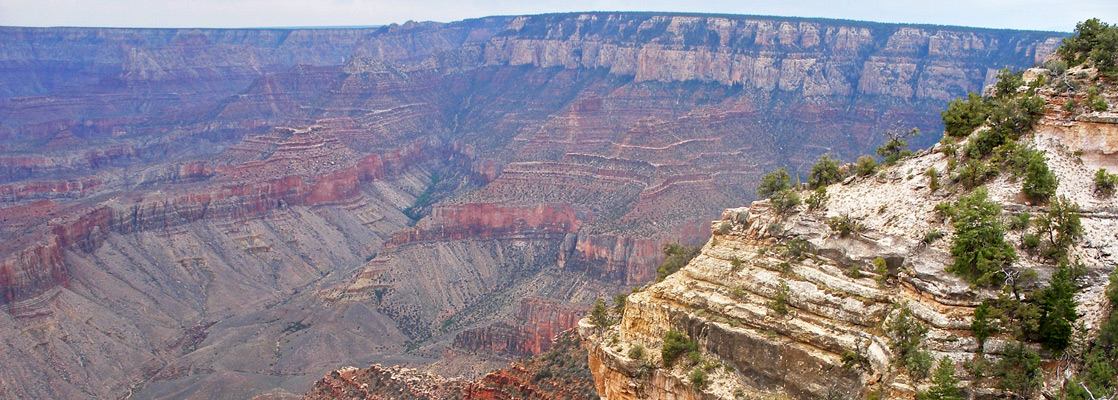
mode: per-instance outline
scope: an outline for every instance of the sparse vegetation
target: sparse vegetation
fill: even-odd
[[[646,351],[645,347],[640,344],[634,344],[630,349],[628,353],[628,358],[635,360],[641,360],[645,357]]]
[[[842,365],[843,369],[849,370],[855,368],[861,368],[865,366],[868,361],[865,356],[855,351],[849,350],[844,350],[842,354]]]
[[[928,179],[928,187],[931,192],[938,191],[940,187],[939,178],[939,172],[933,167],[929,167],[924,174]]]
[[[969,135],[978,127],[985,123],[990,106],[985,101],[982,97],[971,91],[965,100],[960,98],[951,102],[946,110],[941,113],[942,118],[945,126],[945,132],[948,137],[965,137]]]
[[[817,210],[823,208],[829,197],[825,186],[821,186],[813,191],[809,197],[807,201],[808,206],[810,210]]]
[[[790,261],[801,261],[810,253],[811,249],[810,245],[806,240],[799,238],[792,238],[783,242],[783,246],[786,250],[786,255]]]
[[[847,237],[855,233],[863,231],[866,228],[860,223],[847,215],[839,215],[841,216],[831,217],[826,219],[826,223],[831,230],[839,234],[840,237]]]
[[[1095,17],[1077,24],[1075,32],[1072,36],[1065,38],[1061,46],[1058,50],[1059,55],[1071,66],[1075,66],[1087,63],[1093,64],[1101,74],[1112,77],[1118,74],[1118,41],[1118,26],[1113,26],[1103,22]]]
[[[1061,197],[1051,204],[1047,213],[1037,217],[1037,233],[1047,238],[1047,248],[1044,255],[1057,262],[1065,262],[1070,246],[1075,242],[1082,238],[1083,230],[1078,205],[1065,198]]]
[[[602,298],[597,298],[591,310],[590,319],[594,326],[600,329],[603,329],[611,325],[612,323],[609,313]]]
[[[1108,173],[1105,168],[1101,168],[1094,174],[1095,192],[1104,197],[1111,197],[1115,192],[1116,187],[1118,187],[1118,175]]]
[[[612,310],[619,316],[623,314],[626,304],[627,298],[631,292],[620,292],[615,294],[613,298],[614,305]]]
[[[666,243],[660,251],[667,256],[657,269],[658,275],[657,281],[661,281],[668,276],[680,269],[698,255],[701,249],[701,246],[688,247],[679,245],[674,243]]]
[[[673,330],[666,332],[663,338],[664,345],[661,350],[661,356],[664,367],[669,368],[673,365],[679,356],[685,353],[693,353],[698,356],[698,343],[688,338],[686,334]]]
[[[925,233],[921,241],[925,245],[930,245],[936,241],[944,236],[944,232],[934,229],[932,229]]]
[[[771,197],[771,204],[773,209],[779,214],[784,214],[801,204],[801,200],[798,194],[794,191],[790,189],[785,189],[778,192]]]
[[[790,176],[785,168],[781,168],[776,171],[770,173],[764,176],[760,184],[757,188],[758,196],[762,198],[772,197],[776,193],[789,189]]]
[[[789,311],[787,305],[790,289],[786,282],[782,279],[779,284],[777,291],[769,305],[774,311],[781,315],[786,315]]]
[[[1101,324],[1098,335],[1085,352],[1083,368],[1078,376],[1069,382],[1066,392],[1066,398],[1070,400],[1093,400],[1107,397],[1112,398],[1118,389],[1118,272],[1110,274],[1110,282],[1106,294],[1110,304],[1110,311]]]
[[[938,363],[932,377],[932,386],[926,391],[917,392],[916,400],[961,400],[963,397],[963,392],[959,385],[959,381],[955,376],[955,364],[948,358],[943,356]]]
[[[1025,177],[1022,188],[1023,192],[1032,200],[1039,203],[1046,203],[1054,195],[1059,182],[1055,174],[1051,172],[1043,156],[1043,152],[1035,152],[1028,159],[1025,168]]]
[[[819,157],[817,161],[812,167],[808,183],[810,188],[815,189],[823,188],[828,185],[841,181],[845,177],[840,169],[840,164],[838,158],[832,158],[829,154],[824,154]]]
[[[896,163],[900,158],[908,156],[913,153],[907,150],[908,144],[904,139],[911,137],[918,136],[920,133],[919,129],[913,128],[910,130],[901,130],[887,131],[883,134],[889,139],[883,145],[876,149],[876,154],[883,157],[883,163],[889,165]]]
[[[700,390],[704,388],[709,382],[708,374],[701,368],[696,368],[691,371],[689,378],[693,388],[696,390]]]
[[[862,156],[857,159],[854,169],[855,169],[855,174],[859,176],[867,176],[871,175],[876,172],[878,166],[876,162],[873,157],[867,156]]]
[[[1017,394],[1027,398],[1040,383],[1042,376],[1039,368],[1041,361],[1039,355],[1032,349],[1020,343],[1014,343],[1006,348],[1002,358],[994,365],[995,375],[999,380],[999,387]]]
[[[876,257],[872,262],[874,266],[874,271],[876,275],[875,280],[879,286],[884,286],[888,279],[888,266],[886,261],[880,257]]]
[[[929,329],[924,323],[916,319],[909,308],[903,307],[887,325],[888,333],[890,340],[890,348],[895,355],[894,364],[901,366],[916,380],[921,380],[928,376],[932,362],[930,353],[922,349],[923,341]]]

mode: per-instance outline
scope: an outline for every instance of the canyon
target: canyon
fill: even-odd
[[[554,334],[572,327],[594,300],[654,280],[663,243],[702,244],[711,236],[710,220],[757,197],[753,189],[764,173],[783,166],[804,173],[822,152],[849,160],[882,143],[881,131],[915,127],[926,133],[912,141],[921,148],[939,140],[940,112],[949,100],[992,83],[1001,67],[1024,68],[1044,60],[1066,34],[772,17],[631,13],[585,13],[483,18],[449,23],[415,22],[372,28],[304,29],[125,29],[0,27],[0,309],[0,352],[9,363],[0,373],[0,398],[203,398],[219,393],[236,398],[299,396],[340,366],[397,365],[426,368],[423,372],[476,379],[519,358],[549,351]]]

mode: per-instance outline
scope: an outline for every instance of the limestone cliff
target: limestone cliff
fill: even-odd
[[[1007,355],[1015,338],[1004,332],[980,344],[971,330],[976,308],[985,300],[997,299],[1012,283],[1012,291],[1043,287],[1056,270],[1056,263],[1027,251],[1026,230],[1010,231],[1005,236],[1022,255],[1008,270],[1035,271],[1037,280],[1011,274],[991,287],[977,285],[945,270],[952,262],[953,227],[936,209],[971,192],[945,174],[963,156],[947,149],[957,144],[942,143],[872,174],[851,177],[825,188],[828,197],[815,208],[803,204],[784,214],[775,210],[771,200],[756,201],[749,207],[729,209],[712,226],[716,232],[695,259],[677,273],[628,296],[621,321],[603,331],[585,318],[580,324],[598,391],[603,399],[825,398],[860,398],[872,395],[906,399],[931,385],[902,371],[889,325],[904,309],[930,329],[922,343],[935,360],[945,356],[955,367],[966,396],[976,398],[1012,398],[999,381],[974,369],[975,360],[998,360]],[[1088,346],[1112,306],[1103,293],[1118,262],[1118,199],[1094,190],[1092,178],[1099,168],[1118,168],[1118,114],[1114,112],[1118,91],[1111,80],[1095,77],[1093,70],[1069,72],[1071,83],[1051,82],[1034,90],[1046,101],[1043,118],[1018,141],[1020,146],[1044,151],[1043,163],[1060,179],[1056,195],[1080,206],[1084,236],[1069,249],[1069,257],[1083,266],[1075,282],[1080,346]],[[1004,171],[985,184],[991,198],[1012,218],[1043,216],[1049,209],[1022,195],[1022,179]],[[1043,377],[1028,398],[1053,398],[1083,366],[1083,353],[1061,354],[1040,349]],[[661,350],[668,332],[679,332],[697,343],[697,361],[669,368],[661,367]],[[1109,107],[1083,110],[1087,87],[1096,87]],[[1038,68],[1025,72],[1026,82],[1060,77],[1054,72]],[[834,221],[852,222],[853,232],[836,231]],[[940,171],[942,188],[930,182],[927,170]],[[633,356],[632,347],[648,348],[647,355]],[[695,383],[694,371],[702,371],[703,384]]]

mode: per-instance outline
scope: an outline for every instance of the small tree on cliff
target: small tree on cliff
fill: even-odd
[[[757,188],[758,196],[762,198],[768,198],[781,191],[789,188],[790,176],[785,168],[781,168],[764,176],[761,183]]]
[[[597,328],[602,329],[608,327],[611,323],[609,316],[609,312],[602,298],[597,298],[591,310],[590,320]]]

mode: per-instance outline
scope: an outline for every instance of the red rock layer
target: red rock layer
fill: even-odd
[[[446,149],[436,143],[420,141],[393,152],[362,157],[352,166],[308,176],[285,176],[259,181],[237,181],[204,185],[194,190],[183,190],[176,194],[145,194],[132,199],[125,205],[123,200],[90,207],[61,207],[49,201],[0,210],[0,219],[7,223],[8,218],[24,221],[26,233],[0,243],[0,297],[0,305],[26,300],[57,286],[66,286],[69,281],[61,253],[68,248],[78,248],[87,252],[97,248],[109,233],[126,234],[172,227],[206,219],[246,219],[293,205],[311,206],[349,201],[361,195],[360,184],[374,181],[434,157],[442,157]],[[268,162],[255,165],[260,177],[276,176],[265,172]],[[46,225],[35,225],[35,221],[46,221]]]
[[[579,320],[586,312],[587,308],[563,302],[535,297],[521,299],[519,312],[514,316],[513,324],[497,323],[487,327],[463,331],[456,335],[454,342],[455,347],[478,351],[478,350],[523,357],[539,354],[550,350],[554,338],[558,333],[574,328]]]

